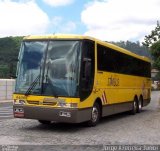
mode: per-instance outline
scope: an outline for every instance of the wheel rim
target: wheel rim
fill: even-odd
[[[142,102],[143,101],[139,100],[139,107],[138,105],[140,111],[142,108]]]
[[[134,102],[134,109],[135,113],[137,109],[137,104],[135,100]]]
[[[95,122],[96,122],[98,118],[98,113],[99,115],[98,110],[94,105],[92,112],[92,121]]]

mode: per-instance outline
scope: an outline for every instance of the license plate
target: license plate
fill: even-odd
[[[14,111],[14,117],[24,117],[24,112],[23,108],[15,108]]]
[[[67,117],[71,117],[71,113],[69,112],[60,111],[59,114],[59,116]]]

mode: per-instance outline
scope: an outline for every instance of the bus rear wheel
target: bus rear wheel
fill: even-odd
[[[139,114],[142,110],[142,100],[143,100],[141,96],[138,101],[138,109],[137,111]]]
[[[87,123],[88,126],[93,127],[91,126],[96,126],[98,123],[100,119],[100,107],[98,103],[96,101],[95,104],[93,106],[91,114],[91,118]]]
[[[135,96],[132,106],[131,114],[134,115],[137,113],[138,109],[138,100]]]

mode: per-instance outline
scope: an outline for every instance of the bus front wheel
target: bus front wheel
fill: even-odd
[[[91,118],[87,123],[87,125],[91,127],[92,126],[96,126],[100,119],[100,107],[98,103],[96,101],[95,104],[93,106],[91,114]]]

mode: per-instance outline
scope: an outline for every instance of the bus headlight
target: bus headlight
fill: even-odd
[[[78,104],[76,103],[70,103],[62,102],[64,103],[60,102],[58,104],[59,107],[64,107],[73,108],[77,108],[78,106]]]
[[[14,100],[13,104],[16,105],[24,105],[25,104],[25,100]]]

